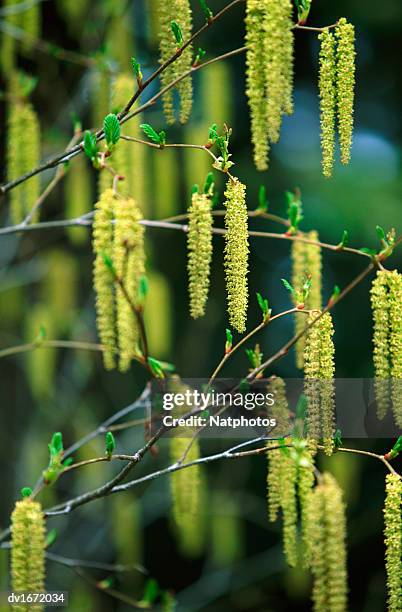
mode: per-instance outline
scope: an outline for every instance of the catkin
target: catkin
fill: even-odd
[[[90,167],[86,158],[81,155],[71,161],[64,182],[64,190],[66,217],[69,219],[80,217],[90,211],[92,206],[92,185]],[[67,234],[71,243],[78,246],[86,242],[88,238],[88,230],[84,227],[66,227]]]
[[[345,505],[342,496],[342,492],[335,480],[330,474],[324,473],[320,482],[309,497],[309,518],[308,525],[309,557],[314,580],[312,597],[315,612],[347,612],[347,569]]]
[[[292,286],[294,287],[296,296],[300,295],[303,283],[308,276],[311,281],[311,285],[309,293],[304,304],[305,310],[320,309],[322,305],[322,263],[321,248],[318,243],[319,239],[318,233],[314,229],[305,235],[306,238],[317,243],[317,245],[296,240],[292,241],[291,253],[292,265]],[[303,369],[304,360],[305,334],[297,342],[295,346],[296,365],[299,369]],[[306,316],[302,313],[295,313],[295,333],[298,334],[303,330],[306,324]],[[294,299],[295,306],[297,305]]]
[[[205,194],[200,194],[197,192],[193,194],[191,204],[188,211],[188,219],[189,226],[187,240],[188,263],[187,267],[188,271],[190,304],[190,313],[193,318],[197,318],[205,315],[205,308],[208,295],[210,279],[210,270],[212,255],[212,218],[210,198]]]
[[[283,451],[276,448],[269,450],[273,447],[278,446],[278,440],[268,440],[266,444],[267,448],[267,462],[268,460],[267,483],[268,517],[272,523],[277,519],[278,512],[281,506],[281,492],[283,479],[281,471],[282,467]],[[289,435],[290,425],[290,416],[288,403],[286,395],[286,388],[285,383],[282,378],[273,376],[270,380],[267,386],[267,391],[273,394],[275,403],[269,410],[269,416],[276,419],[277,424],[274,430],[274,435],[278,437],[284,437]]]
[[[312,449],[322,437],[326,454],[331,454],[333,450],[333,440],[335,416],[334,397],[334,386],[333,381],[335,369],[334,362],[334,346],[332,338],[334,332],[331,315],[327,312],[314,323],[307,333],[304,355],[305,393],[307,400],[307,420],[308,436],[312,444]],[[309,317],[308,324],[312,323],[319,315],[319,311],[313,311]]]
[[[321,43],[319,59],[320,68],[319,73],[320,118],[321,126],[321,135],[322,167],[324,176],[329,179],[332,175],[334,160],[335,138],[336,102],[336,72],[335,49],[335,36],[327,28],[318,36]]]
[[[402,480],[400,476],[396,474],[388,474],[386,477],[386,494],[384,510],[384,535],[386,551],[385,555],[386,563],[388,602],[388,612],[401,612],[402,608]]]
[[[353,121],[355,77],[355,37],[354,26],[343,18],[339,20],[336,30],[336,36],[338,40],[336,59],[336,75],[338,128],[341,154],[341,160],[343,164],[348,164],[350,160],[350,152],[352,143]]]
[[[277,142],[279,138],[283,112],[292,113],[293,65],[292,3],[288,0],[266,0],[266,11],[264,17],[265,43],[265,74],[267,94],[267,100],[266,109],[268,134],[271,142]]]
[[[225,264],[228,311],[230,324],[240,333],[244,332],[246,327],[248,296],[248,286],[247,282],[249,249],[248,236],[248,218],[245,197],[246,187],[236,178],[229,178],[225,193],[225,205],[226,209],[225,220],[226,233],[225,238]]]
[[[120,286],[116,286],[117,324],[119,355],[119,369],[123,372],[128,370],[131,360],[137,352],[138,336],[139,338],[137,323],[133,308],[137,300],[139,281],[145,270],[144,257],[144,229],[139,223],[142,216],[133,198],[116,198],[114,207],[115,221],[115,226],[113,248],[113,263],[117,277],[123,280],[126,295]]]
[[[35,3],[20,14],[20,26],[24,31],[26,33],[27,37],[23,39],[22,47],[23,51],[28,52],[31,50],[35,41],[40,38],[41,26],[41,7],[40,3]]]
[[[12,546],[11,551],[11,579],[13,591],[22,591],[37,592],[44,591],[45,569],[45,524],[44,517],[40,503],[33,501],[29,497],[17,502],[11,517]],[[38,603],[28,605],[13,605],[13,610],[20,612],[31,610],[40,611],[44,609],[43,605]]]
[[[36,167],[40,161],[40,130],[38,117],[31,104],[17,94],[15,99],[8,109],[7,168],[7,179],[11,181]],[[20,223],[30,211],[40,196],[40,180],[39,175],[35,175],[13,189],[10,193],[11,218],[14,223]],[[34,215],[34,220],[38,220],[38,215]]]
[[[179,540],[180,546],[184,553],[190,556],[196,556],[201,552],[203,541],[203,535],[201,515],[204,481],[201,466],[195,464],[194,466],[173,472],[170,477],[170,481],[172,501],[172,518]],[[185,432],[177,430],[176,436],[170,438],[170,457],[172,465],[181,460],[191,441],[193,432],[189,431],[188,436],[180,437]],[[185,459],[186,463],[196,460],[200,457],[199,441],[194,439]]]
[[[281,505],[283,517],[283,539],[284,551],[288,564],[292,567],[297,566],[298,552],[297,529],[297,471],[297,466],[293,456],[281,456],[281,476],[282,480],[281,485]]]
[[[112,224],[115,200],[113,189],[107,189],[101,196],[95,207],[95,211],[93,227],[93,248],[95,255],[93,274],[94,285],[96,296],[97,327],[101,342],[104,346],[103,359],[105,368],[109,370],[115,367],[116,336],[115,321],[114,279],[104,260],[104,255],[111,257],[113,245],[113,228]]]
[[[265,70],[265,52],[264,11],[265,3],[258,0],[247,0],[246,11],[246,44],[247,48],[246,63],[247,67],[246,76],[246,93],[250,110],[251,124],[251,135],[254,151],[254,159],[257,169],[262,171],[268,169],[269,141],[267,127]]]
[[[157,6],[159,39],[160,39],[160,64],[164,63],[176,53],[178,46],[171,28],[171,22],[176,21],[181,29],[184,42],[191,36],[192,24],[192,14],[189,0],[172,0],[168,3],[164,0],[158,0]],[[191,75],[182,80],[163,95],[163,104],[165,116],[168,124],[174,124],[176,119],[174,108],[174,94],[176,91],[180,100],[179,123],[186,123],[190,115],[192,106],[193,90]],[[191,68],[193,57],[192,45],[188,45],[181,55],[164,70],[161,74],[162,87],[166,87],[176,79]]]
[[[382,419],[387,413],[391,397],[394,420],[398,427],[402,427],[402,402],[401,398],[402,382],[402,316],[401,312],[402,294],[402,275],[397,271],[382,270],[377,272],[371,291],[371,301],[373,317],[373,340],[374,348],[373,355],[375,374],[375,390],[378,418]],[[392,381],[392,389],[389,388]]]
[[[297,490],[300,513],[301,533],[302,545],[303,543],[302,556],[303,566],[308,567],[310,563],[309,546],[309,523],[310,519],[309,512],[310,497],[312,493],[315,479],[314,474],[314,460],[312,454],[308,448],[305,448],[302,452],[298,468],[297,481]]]

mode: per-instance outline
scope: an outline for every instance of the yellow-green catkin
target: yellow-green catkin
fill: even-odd
[[[388,612],[401,612],[402,608],[402,480],[400,476],[396,474],[388,474],[386,477],[386,494],[384,510],[384,535],[386,551],[385,557],[386,561],[387,584],[388,598]]]
[[[304,355],[305,393],[307,400],[307,412],[306,417],[307,421],[308,435],[313,449],[322,437],[325,451],[328,455],[332,453],[334,444],[333,442],[335,415],[334,398],[334,385],[333,380],[335,371],[334,358],[335,351],[332,337],[334,332],[331,315],[327,312],[314,323],[307,333]],[[319,311],[313,311],[308,319],[308,324],[312,323],[319,316]]]
[[[322,167],[324,176],[329,179],[332,175],[334,161],[335,139],[336,103],[336,71],[335,48],[335,35],[326,28],[323,32],[319,34],[320,46],[319,62],[320,66],[319,73],[320,118],[321,128]]]
[[[282,460],[285,457],[282,450],[275,448],[271,451],[270,448],[278,446],[278,440],[267,440],[267,451],[268,468],[267,477],[268,518],[273,523],[277,518],[281,503],[282,476],[281,472]],[[274,406],[269,410],[269,415],[276,419],[277,425],[274,431],[276,437],[284,437],[289,435],[290,425],[290,417],[287,399],[285,382],[280,377],[272,377],[267,387],[267,391],[273,394],[275,399]]]
[[[107,189],[101,196],[95,207],[95,211],[93,227],[93,249],[95,256],[93,275],[94,286],[96,297],[97,329],[101,342],[104,346],[103,357],[105,368],[109,370],[115,367],[116,338],[115,319],[114,280],[112,275],[104,260],[104,255],[112,258],[113,240],[113,227],[112,223],[115,203],[115,195],[112,189]]]
[[[171,22],[175,20],[181,29],[184,43],[190,38],[192,27],[192,14],[189,0],[172,0],[168,3],[164,0],[158,0],[158,25],[160,44],[160,64],[164,63],[176,53],[178,46],[171,28]],[[193,88],[191,76],[181,80],[178,84],[163,95],[163,104],[165,116],[168,124],[174,124],[176,119],[174,108],[174,94],[176,91],[180,101],[179,123],[186,123],[191,113],[193,93]],[[190,44],[178,58],[167,67],[161,74],[162,87],[166,87],[176,79],[191,68],[193,57],[193,48]]]
[[[283,518],[283,541],[284,551],[288,564],[292,567],[297,566],[298,556],[298,546],[297,523],[298,516],[297,507],[297,466],[293,457],[282,454],[281,459],[281,466],[280,470],[281,478],[281,506]]]
[[[348,164],[350,160],[350,152],[352,143],[354,100],[355,78],[355,35],[354,26],[343,18],[339,20],[336,30],[336,36],[338,40],[336,59],[336,77],[338,128],[341,154],[341,160],[343,164]]]
[[[227,495],[216,493],[212,500],[211,527],[211,556],[214,564],[220,567],[230,566],[235,562],[242,557],[244,546],[243,522],[240,514],[241,510],[236,500],[231,498]]]
[[[258,170],[262,171],[268,169],[269,142],[267,125],[265,65],[266,60],[265,47],[264,14],[265,1],[255,0],[247,0],[246,11],[246,44],[247,48],[246,63],[247,67],[246,76],[246,93],[250,110],[251,122],[251,136],[254,152],[254,161]]]
[[[170,482],[172,501],[172,516],[175,529],[177,533],[181,549],[187,556],[196,556],[201,552],[203,544],[202,539],[202,528],[200,514],[202,510],[202,489],[205,484],[200,465],[196,465],[173,472],[170,477]],[[180,436],[184,434],[183,430],[177,430],[177,434],[170,439],[170,460],[173,465],[181,460],[189,446],[193,434],[190,430],[185,438]],[[185,458],[185,464],[200,458],[199,440],[194,440]]]
[[[40,129],[38,117],[32,106],[27,100],[16,94],[9,107],[8,112],[7,162],[7,181],[12,181],[38,165],[40,161]],[[10,209],[12,221],[19,224],[32,209],[40,195],[40,180],[39,175],[35,175],[13,189],[10,193]],[[15,95],[13,86],[11,95]],[[37,220],[38,214],[33,219]]]
[[[57,335],[66,333],[74,322],[76,318],[76,313],[79,279],[79,265],[77,259],[72,255],[64,250],[58,250],[54,249],[47,254],[44,262],[45,272],[41,287],[41,297],[42,301],[47,307],[52,318],[54,329]]]
[[[158,358],[168,358],[171,354],[174,331],[173,324],[174,318],[171,287],[165,276],[152,269],[147,275],[148,285],[148,291],[145,302],[144,315],[145,326],[147,331],[147,337],[150,353],[158,356]]]
[[[402,275],[395,270],[388,274],[389,296],[390,339],[390,354],[392,385],[392,406],[394,419],[397,426],[402,429]]]
[[[228,180],[225,193],[225,205],[226,209],[225,220],[226,233],[225,238],[225,265],[227,300],[229,319],[230,325],[240,333],[244,332],[246,328],[248,297],[248,284],[247,280],[249,251],[248,228],[248,217],[245,197],[247,188],[235,177]]]
[[[2,72],[6,78],[10,75],[15,66],[16,60],[17,42],[15,38],[3,31],[0,39],[1,43],[0,50],[0,64]],[[13,28],[20,27],[20,12],[16,12],[5,16],[4,21],[6,26],[8,25]],[[19,4],[18,0],[3,0],[2,7],[6,10]]]
[[[265,74],[267,94],[267,102],[266,106],[268,134],[271,142],[277,142],[279,138],[283,112],[290,114],[293,110],[292,96],[293,84],[293,37],[292,4],[290,0],[266,0],[266,11],[264,17],[265,43]]]
[[[11,517],[11,585],[13,591],[22,591],[37,592],[44,591],[45,585],[45,521],[40,503],[26,498],[17,502]],[[40,611],[45,608],[41,603],[32,605],[13,605],[13,610],[20,612],[31,610]]]
[[[188,221],[189,225],[187,238],[187,242],[188,264],[187,262],[190,304],[190,313],[193,318],[197,318],[204,315],[209,290],[210,278],[210,271],[212,256],[212,222],[211,201],[207,194],[200,194],[198,191],[192,194],[192,200],[188,212]]]
[[[314,607],[314,612],[347,612],[347,594],[348,590],[347,579],[346,521],[345,508],[342,492],[334,478],[328,473],[324,473],[321,480],[310,497],[309,510],[309,535],[310,561],[314,580],[312,596]]]
[[[373,356],[375,375],[374,385],[377,408],[377,415],[379,419],[383,419],[386,415],[388,411],[390,403],[390,383],[391,370],[389,358],[390,351],[389,340],[390,316],[388,298],[388,273],[385,271],[378,271],[376,277],[373,282],[370,294],[373,320]]]
[[[175,148],[167,148],[162,151],[155,151],[152,157],[153,180],[155,185],[163,184],[163,189],[155,189],[153,193],[153,209],[154,217],[159,220],[165,219],[175,215],[181,212],[180,181],[180,162],[178,152]],[[195,158],[192,158],[193,163]]]
[[[117,277],[123,280],[125,291],[119,286],[116,287],[117,324],[119,355],[119,369],[123,372],[127,371],[133,358],[138,351],[137,346],[139,337],[137,323],[133,308],[137,302],[139,282],[145,271],[144,240],[144,229],[138,222],[143,218],[134,198],[116,198],[114,208],[115,220],[114,239],[112,257],[113,263]]]
[[[32,49],[34,42],[40,38],[41,28],[41,3],[34,3],[34,4],[22,12],[20,18],[20,27],[23,29],[27,36],[23,38],[22,47],[23,51],[28,52]]]
[[[312,452],[308,448],[304,448],[299,460],[297,479],[297,492],[299,504],[301,531],[301,537],[303,546],[302,551],[302,561],[304,567],[308,567],[310,562],[309,549],[309,520],[310,522],[309,511],[310,497],[312,494],[315,478],[314,473],[314,460]]]
[[[124,180],[119,183],[119,192],[123,195],[129,196],[135,199],[143,214],[146,214],[149,210],[148,200],[146,190],[146,183],[147,147],[141,144],[134,142],[120,140],[113,153],[110,159],[110,164],[120,175],[124,176]],[[123,109],[134,92],[134,80],[132,76],[128,74],[120,74],[116,79],[113,85],[111,108],[114,112],[118,112]],[[122,129],[124,135],[136,138],[140,138],[144,135],[139,127],[142,121],[141,115],[135,115],[127,122],[123,124]],[[105,170],[100,173],[105,175]],[[155,152],[163,154],[165,152]]]
[[[38,402],[42,402],[46,400],[52,400],[55,392],[55,385],[57,361],[57,349],[38,346],[35,350],[29,351],[26,356],[26,363],[27,377],[32,395]],[[48,303],[38,303],[28,309],[25,325],[27,342],[31,342],[40,341],[40,339],[49,340],[55,339],[56,333],[55,317]]]
[[[309,277],[311,281],[311,287],[308,295],[305,301],[305,310],[320,309],[322,305],[322,256],[318,233],[314,229],[302,237],[318,243],[316,245],[296,240],[292,242],[291,252],[292,266],[292,285],[295,289],[295,296],[299,295],[306,278]],[[304,358],[305,336],[302,336],[297,342],[295,346],[296,366],[302,370],[304,363]],[[307,316],[301,312],[295,314],[295,333],[298,334],[305,328]]]
[[[66,217],[69,219],[77,218],[87,213],[91,210],[93,200],[92,193],[91,169],[87,159],[82,154],[70,162],[69,167],[64,182],[64,193]],[[67,227],[67,234],[71,243],[78,246],[84,244],[88,239],[89,234],[88,228],[82,227]]]

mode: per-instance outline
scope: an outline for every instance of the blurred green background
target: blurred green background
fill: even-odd
[[[188,126],[167,128],[168,142],[204,143],[211,122],[233,126],[232,149],[235,173],[247,186],[248,207],[256,208],[259,185],[266,185],[271,212],[286,216],[285,190],[301,188],[305,218],[301,229],[317,228],[324,242],[338,243],[344,229],[348,229],[352,246],[376,248],[375,224],[401,231],[401,52],[402,6],[400,0],[313,2],[310,25],[328,25],[344,15],[355,24],[357,33],[356,125],[351,166],[336,166],[332,181],[321,176],[317,84],[318,44],[314,33],[296,32],[295,115],[285,119],[280,143],[272,148],[270,171],[260,175],[253,166],[244,82],[244,55],[196,72],[194,81],[195,95],[193,116]],[[166,476],[127,492],[91,504],[48,523],[60,533],[52,551],[69,557],[144,565],[161,586],[176,592],[180,610],[309,611],[309,574],[285,568],[280,542],[280,525],[269,525],[266,515],[265,461],[262,457],[210,465],[206,471],[207,500],[204,515],[206,535],[201,554],[192,559],[182,554],[170,525],[170,497]],[[106,373],[97,353],[44,349],[0,360],[1,527],[6,527],[21,486],[33,485],[47,462],[47,445],[53,431],[62,431],[67,446],[119,409],[133,402],[145,386],[144,372],[134,364],[129,374]],[[98,124],[109,109],[103,106],[106,76],[99,68],[106,65],[115,74],[130,71],[130,56],[136,55],[146,77],[158,66],[157,43],[146,0],[106,1],[47,0],[41,3],[42,37],[53,44],[96,59],[92,67],[67,62],[36,50],[19,53],[17,66],[40,79],[31,99],[39,114],[43,133],[42,158],[60,152],[72,136],[72,116],[79,118],[84,128]],[[43,324],[49,339],[96,341],[90,229],[75,229],[6,236],[0,238],[0,349],[33,340]],[[221,237],[215,237],[211,293],[205,318],[195,322],[189,318],[186,282],[185,234],[150,228],[146,231],[150,288],[146,317],[152,354],[172,362],[183,377],[207,377],[222,354],[226,321]],[[377,612],[385,609],[384,553],[381,538],[384,469],[377,461],[338,454],[324,462],[340,480],[348,502],[350,597],[352,611]],[[209,166],[201,151],[161,151],[144,150],[143,171],[146,177],[144,215],[155,219],[186,212],[192,183],[202,183]],[[334,310],[337,377],[372,377],[369,278]],[[279,279],[290,277],[289,243],[251,239],[251,296],[258,290],[268,297],[274,313],[289,307],[289,297]],[[96,200],[96,173],[81,157],[43,205],[42,220],[61,219],[89,212]],[[129,610],[126,606],[89,585],[68,568],[49,562],[47,588],[69,590],[71,611]],[[198,40],[209,58],[242,45],[244,7],[241,3]],[[44,507],[99,485],[114,473],[115,466],[100,464],[65,477],[41,497]],[[362,257],[324,252],[324,295],[328,299],[335,284],[345,286],[365,266]],[[293,321],[284,317],[259,337],[263,352],[270,355],[293,334]],[[114,586],[139,599],[145,578],[139,571],[116,576]],[[131,452],[143,443],[144,431],[139,427],[118,434],[118,451]],[[135,471],[138,476],[167,465],[167,442],[161,441],[157,457],[148,456]],[[292,351],[271,372],[286,377],[298,376]],[[166,128],[160,102],[147,111],[144,119],[158,130]],[[75,461],[104,453],[102,437],[80,449]],[[225,372],[231,376],[243,375],[247,367],[245,356],[239,353]],[[5,158],[7,100],[1,97],[1,160]],[[7,584],[7,553],[0,550],[1,589]],[[387,441],[347,442],[383,452]],[[219,442],[202,441],[202,451],[208,454],[222,448]],[[248,323],[251,328],[260,316],[252,297]],[[197,2],[193,2],[195,27],[202,24],[202,14]],[[279,230],[270,223],[253,220],[252,228]],[[9,222],[6,201],[0,207],[1,226]],[[390,259],[390,266],[401,268],[401,250]],[[144,93],[143,102],[156,92],[160,85],[156,82]],[[109,573],[87,570],[98,581]],[[51,171],[42,174],[43,188],[52,177]],[[214,12],[226,3],[209,1]],[[223,192],[222,178],[216,175],[218,189]]]

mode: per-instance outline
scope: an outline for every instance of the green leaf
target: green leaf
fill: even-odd
[[[199,0],[200,5],[204,13],[206,20],[209,21],[213,16],[213,14],[210,8],[207,6],[206,1],[207,0]]]
[[[175,20],[171,21],[171,28],[173,33],[175,37],[176,42],[181,46],[183,43],[183,36],[182,31],[180,26]]]
[[[298,23],[300,24],[304,24],[308,17],[310,11],[311,5],[311,0],[295,0],[296,5],[298,14]]]
[[[139,63],[136,59],[135,57],[131,57],[131,64],[138,83],[141,83],[143,77],[140,64]]]
[[[335,448],[338,449],[342,446],[342,433],[340,429],[337,429],[334,435],[334,439],[333,437]]]
[[[114,451],[116,446],[115,439],[112,432],[111,431],[107,431],[105,435],[105,454],[110,458],[112,455]]]
[[[51,453],[55,455],[63,451],[63,446],[62,433],[60,432],[55,432],[52,437],[51,444],[50,443]]]
[[[21,494],[23,498],[30,497],[32,493],[32,489],[29,487],[23,487],[21,490]]]
[[[393,459],[399,455],[402,451],[402,436],[400,436],[390,451],[383,456],[387,459]]]
[[[266,195],[266,189],[265,185],[260,185],[258,195],[258,205],[257,210],[263,212],[267,212],[268,208],[268,201]]]
[[[159,586],[156,580],[151,578],[147,580],[146,584],[145,584],[143,597],[140,603],[143,607],[145,605],[150,607],[155,601],[160,591]]]
[[[206,194],[211,196],[213,192],[214,182],[214,176],[213,172],[209,172],[207,175],[204,185],[203,191],[205,195]]]
[[[258,291],[256,294],[258,303],[263,315],[263,322],[267,322],[269,319],[271,312],[269,308],[269,303],[267,299],[263,298],[261,294]]]
[[[289,208],[289,220],[292,228],[297,228],[298,224],[299,216],[299,208],[297,203],[293,202],[292,202]]]
[[[98,149],[97,142],[95,134],[93,134],[87,129],[84,134],[84,151],[87,157],[92,161],[95,159],[98,153]]]
[[[106,142],[109,147],[115,145],[119,141],[121,132],[120,128],[120,124],[116,115],[111,113],[106,116],[104,120],[103,127],[105,135]]]
[[[152,372],[152,373],[155,377],[156,378],[164,378],[165,376],[162,366],[161,362],[151,357],[148,357],[148,363]]]
[[[141,124],[140,127],[144,132],[148,138],[157,144],[161,144],[160,136],[152,127],[150,124]]]
[[[196,192],[198,195],[199,191],[199,186],[198,184],[194,184],[192,187],[191,191],[191,195],[195,194]]]
[[[385,244],[387,243],[386,236],[384,230],[381,226],[377,225],[376,228],[376,232],[378,237],[381,242]]]
[[[342,236],[340,243],[336,246],[340,249],[342,249],[346,247],[349,242],[349,234],[347,230],[344,230]]]
[[[228,353],[232,349],[233,341],[233,337],[230,329],[227,328],[226,331],[226,335],[225,352]]]
[[[377,251],[366,247],[364,247],[359,249],[360,252],[370,255],[371,257],[375,257],[377,255]]]
[[[63,461],[63,464],[62,464],[64,468],[68,467],[73,464],[74,460],[73,457],[69,457]]]
[[[211,143],[215,143],[218,137],[217,128],[217,123],[216,125],[215,123],[210,126],[208,134],[208,138]]]
[[[206,55],[206,51],[200,47],[199,47],[196,54],[193,64],[193,67],[199,65],[205,56]]]
[[[58,532],[57,529],[53,528],[48,532],[46,536],[45,547],[48,548],[55,542],[58,536]]]
[[[158,134],[159,140],[159,144],[162,146],[166,144],[166,132],[162,130]]]
[[[296,293],[293,287],[287,280],[282,278],[281,280],[285,288],[292,294]]]

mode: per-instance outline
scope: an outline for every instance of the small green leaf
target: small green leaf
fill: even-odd
[[[32,492],[32,489],[29,487],[23,487],[21,490],[21,494],[23,498],[25,498],[31,496]]]
[[[156,377],[154,378],[159,378],[161,379],[165,377],[161,362],[151,357],[148,357],[148,363],[150,367],[152,374]]]
[[[218,137],[217,128],[217,123],[216,125],[215,123],[210,126],[208,134],[208,140],[213,144],[214,144]]]
[[[376,232],[379,239],[383,244],[386,244],[387,242],[384,230],[381,226],[377,225],[376,228]]]
[[[60,432],[55,432],[52,437],[51,443],[50,445],[51,449],[51,453],[55,455],[63,451],[63,446],[62,433]]]
[[[233,342],[233,337],[230,329],[227,328],[226,331],[226,335],[225,352],[226,354],[230,352],[232,348]]]
[[[109,147],[116,145],[120,138],[121,131],[120,128],[120,124],[116,115],[111,113],[106,116],[104,120],[103,127],[105,135],[106,142]]]
[[[269,308],[269,303],[267,299],[263,298],[261,294],[258,291],[256,294],[258,303],[263,315],[263,321],[266,322],[268,321],[271,313],[271,311]]]
[[[209,21],[213,16],[213,14],[210,8],[207,6],[206,1],[207,0],[199,0],[200,5],[204,13],[206,20]]]
[[[158,583],[156,580],[151,578],[147,580],[146,584],[145,584],[143,597],[139,605],[145,606],[151,606],[155,601],[158,596],[160,591]]]
[[[292,294],[296,293],[293,287],[287,280],[282,278],[281,280],[285,288]]]
[[[131,64],[138,83],[139,84],[141,84],[143,77],[140,64],[139,63],[136,59],[135,57],[131,57]]]
[[[334,435],[333,441],[334,439],[334,445],[336,449],[339,449],[342,445],[342,433],[340,429],[337,429]]]
[[[308,17],[310,11],[311,5],[311,0],[295,0],[296,5],[298,14],[298,23],[303,25],[306,21]]]
[[[258,195],[258,205],[257,210],[263,212],[267,212],[268,208],[268,201],[266,195],[266,189],[265,185],[260,185]]]
[[[337,248],[341,250],[342,249],[346,247],[349,242],[349,234],[347,230],[344,230],[342,236],[340,243],[337,246]]]
[[[199,47],[196,54],[195,58],[192,65],[194,66],[194,67],[199,65],[205,56],[206,55],[206,51],[200,47]]]
[[[53,528],[48,532],[46,536],[45,547],[48,548],[55,542],[58,536],[58,532],[57,529]]]
[[[115,439],[112,432],[111,431],[107,431],[105,435],[105,454],[110,458],[112,455],[114,451],[116,446]]]
[[[175,20],[171,21],[171,28],[176,40],[177,44],[181,46],[183,43],[183,36],[182,31],[180,26]]]
[[[144,132],[148,138],[157,144],[160,144],[160,134],[159,134],[154,130],[150,124],[141,124],[140,127]]]
[[[68,467],[73,464],[74,460],[73,457],[69,457],[63,461],[63,464],[62,464],[64,468]]]
[[[360,251],[361,252],[369,255],[372,257],[376,257],[378,251],[365,247],[359,249]]]
[[[197,194],[199,193],[199,186],[198,184],[194,184],[192,187],[191,191],[191,195],[198,193]]]
[[[162,130],[158,134],[159,139],[159,143],[161,146],[161,147],[166,144],[166,132]]]
[[[98,149],[97,142],[95,134],[91,134],[90,130],[86,130],[84,134],[84,151],[87,157],[92,161],[95,159],[98,153]]]
[[[206,194],[211,196],[213,192],[214,182],[214,176],[213,172],[209,172],[207,175],[204,185],[203,191],[205,195]]]
[[[400,436],[390,451],[384,455],[385,458],[391,460],[397,457],[402,451],[402,436]]]

